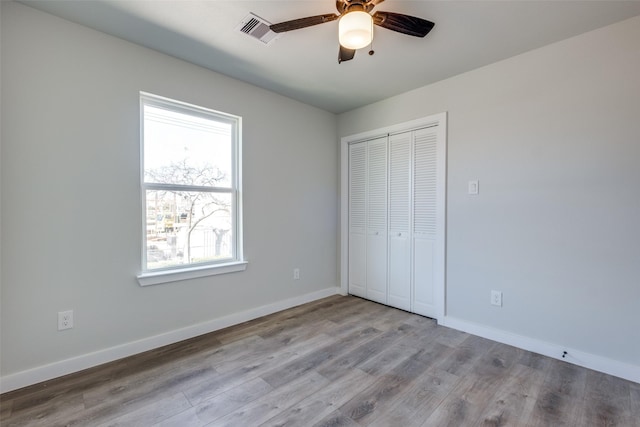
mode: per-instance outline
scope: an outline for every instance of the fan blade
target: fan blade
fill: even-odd
[[[356,50],[346,48],[341,45],[340,46],[339,51],[338,62],[339,64],[344,61],[348,61],[353,59],[355,55]]]
[[[308,27],[332,21],[338,19],[340,15],[332,14],[323,14],[325,15],[320,15],[302,18],[283,22],[271,25],[270,28],[274,33],[280,33],[294,30]]]
[[[390,30],[417,37],[425,37],[435,25],[434,23],[420,18],[396,13],[379,11],[373,14],[373,20],[374,24]]]

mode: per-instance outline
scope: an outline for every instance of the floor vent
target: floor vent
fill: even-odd
[[[249,13],[235,29],[250,36],[266,45],[270,44],[273,41],[280,35],[270,30],[271,23],[263,19],[252,13]]]

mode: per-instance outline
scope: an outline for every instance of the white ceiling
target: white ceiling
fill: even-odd
[[[640,14],[640,0],[624,1],[611,0],[493,1],[411,1],[387,0],[374,9],[417,16],[435,22],[435,28],[423,40],[376,27],[373,46],[376,55],[368,56],[368,47],[357,52],[354,60],[338,64],[337,21],[286,33],[267,46],[236,30],[237,25],[251,12],[272,23],[337,11],[333,0],[245,1],[187,0],[23,0],[22,3],[121,38],[165,53],[335,113],[340,113],[465,72],[488,64]]]

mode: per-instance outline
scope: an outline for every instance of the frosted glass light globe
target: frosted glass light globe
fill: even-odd
[[[339,43],[344,47],[350,49],[359,49],[371,44],[373,36],[372,29],[372,18],[370,14],[364,11],[355,11],[353,12],[349,12],[342,16],[339,21]]]

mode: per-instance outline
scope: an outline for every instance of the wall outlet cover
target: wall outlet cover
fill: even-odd
[[[492,290],[491,293],[491,303],[492,305],[502,307],[502,292],[500,291]]]
[[[73,310],[70,310],[66,311],[58,312],[58,330],[64,330],[73,328],[74,323],[73,322]]]

